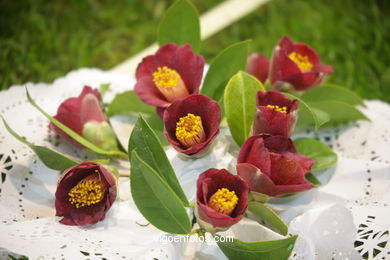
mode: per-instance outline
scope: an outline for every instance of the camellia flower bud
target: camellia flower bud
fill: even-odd
[[[55,200],[56,216],[62,216],[60,223],[67,225],[76,225],[80,226],[90,224],[94,224],[104,219],[106,213],[114,202],[117,194],[117,185],[115,176],[100,164],[91,162],[85,162],[68,169],[62,174],[58,183],[55,195]]]
[[[116,137],[111,127],[106,120],[100,101],[100,95],[99,91],[88,86],[85,86],[79,97],[70,98],[64,101],[59,107],[57,113],[54,117],[59,121],[94,144],[106,150],[118,150]],[[82,147],[79,143],[74,140],[51,122],[50,127],[56,133],[65,139],[77,146]]]
[[[221,112],[218,103],[204,95],[192,95],[184,99],[177,100],[169,107],[165,111],[163,119],[164,123],[164,132],[168,140],[176,150],[189,156],[200,156],[207,152],[208,148],[219,132],[219,125],[221,117]]]
[[[92,121],[88,121],[84,126],[82,135],[88,140],[105,150],[112,151],[117,149],[117,142],[115,134],[111,127],[106,121],[100,122]]]
[[[207,231],[215,233],[214,232],[225,230],[242,219],[247,207],[248,185],[239,176],[231,174],[226,170],[209,169],[200,175],[197,182],[197,204],[195,209],[195,213],[197,217],[198,224]]]
[[[271,84],[274,90],[278,90],[282,87],[284,83],[289,83],[296,91],[305,91],[323,82],[326,76],[327,76],[333,72],[333,67],[329,65],[320,64],[320,58],[316,51],[304,43],[294,43],[289,37],[282,37],[278,44],[273,51],[273,56],[271,60],[271,65],[269,75]]]
[[[157,107],[157,111],[162,118],[165,109],[174,101],[199,92],[199,89],[202,78],[204,66],[204,58],[195,54],[192,50],[189,44],[179,46],[172,43],[163,45],[154,55],[146,56],[138,66],[136,72],[136,76],[137,82],[134,88],[136,94],[144,103]]]
[[[269,69],[269,60],[264,56],[260,54],[251,53],[248,57],[247,65],[246,67],[246,71],[257,78],[260,81],[264,84],[268,77]]]
[[[303,155],[296,152],[296,149],[291,139],[283,136],[257,135],[249,138],[242,146],[239,153],[237,163],[237,169],[238,175],[244,179],[248,183],[251,194],[254,199],[263,197],[262,195],[277,197],[287,194],[308,190],[314,187],[305,177],[310,171],[314,161]]]
[[[292,101],[283,94],[279,92],[265,92],[259,91],[257,94],[257,107],[253,123],[253,135],[263,134],[282,135],[288,137],[290,137],[295,127],[297,119],[297,110],[299,102],[297,99]]]

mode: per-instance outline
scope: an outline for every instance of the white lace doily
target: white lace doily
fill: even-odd
[[[346,126],[314,133],[309,131],[299,135],[317,138],[331,145],[339,156],[338,164],[317,176],[324,185],[294,197],[273,200],[269,203],[290,225],[290,233],[299,235],[292,259],[390,259],[390,212],[388,206],[390,202],[390,105],[379,101],[365,101],[366,107],[360,109],[372,120],[358,122]],[[59,173],[45,167],[29,148],[12,137],[0,123],[0,259],[6,258],[8,254],[25,255],[33,259],[191,259],[225,259],[215,243],[163,244],[159,239],[163,233],[147,223],[131,200],[128,178],[120,178],[119,200],[109,212],[104,221],[87,228],[65,226],[58,223],[58,218],[54,217],[54,194]],[[84,151],[79,151],[49,132],[47,120],[28,103],[22,86],[15,86],[0,93],[0,113],[15,131],[33,143],[53,147],[57,150],[87,161],[92,156]],[[96,88],[103,83],[111,83],[111,88],[103,99],[108,102],[118,93],[131,89],[135,83],[131,78],[95,69],[82,69],[70,73],[50,84],[26,84],[33,98],[50,114],[55,114],[58,105],[66,98],[78,95],[85,84]],[[211,154],[206,157],[196,160],[183,160],[169,147],[167,152],[189,199],[194,201],[196,180],[199,174],[210,167],[234,169],[237,150],[224,128]],[[234,226],[227,232],[244,240],[279,237],[260,225],[255,226],[249,219]],[[124,117],[116,116],[111,119],[113,125],[125,147],[132,127]]]

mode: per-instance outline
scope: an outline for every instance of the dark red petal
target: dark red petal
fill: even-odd
[[[59,221],[61,224],[72,226],[73,226],[77,225],[70,216],[67,216],[63,218]]]
[[[150,56],[146,56],[137,67],[136,72],[136,79],[138,80],[143,77],[151,77],[152,75],[157,69],[154,62],[154,55],[148,55]]]
[[[251,53],[248,58],[247,66],[246,67],[246,71],[254,76],[258,79],[263,83],[265,82],[268,76],[269,70],[269,60],[264,56],[260,54]]]
[[[294,158],[285,154],[282,155],[273,153],[271,155],[271,173],[270,177],[276,185],[289,185],[307,183],[305,176],[307,172],[304,172],[301,166],[298,162],[294,160]]]
[[[164,112],[165,114],[166,107],[156,107],[156,112],[159,116],[161,119],[162,120],[163,120]]]
[[[158,67],[169,66],[175,53],[179,47],[178,45],[172,43],[168,43],[160,47],[159,49],[154,56],[155,57],[154,60],[156,68]]]
[[[79,115],[81,103],[80,99],[78,97],[75,97],[67,99],[65,101],[61,103],[59,107],[58,106],[57,114],[69,113],[73,113],[74,114]]]
[[[149,105],[160,107],[166,107],[170,105],[170,104],[163,95],[158,89],[153,82],[151,77],[143,77],[138,80],[137,81],[135,86],[134,89],[135,94],[145,103]]]
[[[273,181],[266,175],[261,173],[261,171],[252,165],[244,163],[237,165],[237,171],[240,176],[248,183],[250,191],[268,195],[269,196],[278,197],[283,195],[305,191],[310,189],[315,186],[309,182],[299,184],[279,185],[275,185]]]
[[[77,225],[82,226],[90,224],[94,224],[104,219],[105,215],[105,203],[106,198],[105,197],[102,201],[96,204],[89,206],[78,208],[73,207],[71,211],[70,210],[69,215],[76,224]]]
[[[333,66],[329,65],[319,64],[314,67],[313,68],[312,70],[313,72],[322,73],[325,75],[329,75],[329,74],[333,73]]]
[[[278,136],[274,135],[276,136],[266,136],[262,139],[264,139],[264,145],[270,152],[279,153],[283,153],[287,152],[296,153],[296,149],[294,144],[292,140],[291,139],[284,136]]]
[[[298,163],[305,175],[311,171],[311,167],[313,166],[314,162],[313,160],[304,155],[292,152],[289,152],[285,154],[286,157],[291,159]]]
[[[300,91],[304,91],[321,83],[324,75],[319,74],[321,73],[309,72],[304,72],[306,73],[302,73],[288,76],[284,80],[292,85],[295,89]]]
[[[218,212],[211,208],[206,205],[198,203],[198,213],[200,218],[204,221],[214,226],[215,227],[222,227],[222,228],[231,226],[235,224],[241,220],[243,216],[243,214],[235,217],[232,217]]]
[[[308,57],[311,64],[316,65],[320,63],[320,59],[316,51],[305,43],[295,43],[294,46],[295,52],[303,56],[307,56]]]
[[[185,84],[187,89],[190,94],[197,94],[199,91],[199,89],[202,78],[204,67],[204,59],[202,56],[198,56],[194,53],[189,44],[187,44],[178,47],[174,54],[170,63],[170,67],[174,69],[179,73]]]
[[[259,170],[261,169],[259,169],[253,165],[248,163],[240,163],[238,164],[237,165],[237,172],[240,177],[246,181],[246,182],[249,186],[249,190],[252,191],[264,194],[271,196],[274,196],[274,192],[276,187],[272,180],[266,175]]]
[[[247,139],[241,148],[238,156],[237,163],[249,163],[255,166],[261,170],[265,174],[269,175],[271,170],[271,165],[270,156],[268,151],[265,147],[263,138],[260,134],[256,136],[253,136]]]
[[[278,46],[282,49],[286,51],[287,53],[288,54],[294,51],[294,45],[293,41],[288,37],[284,36],[279,40]]]
[[[265,134],[282,135],[287,137],[291,136],[293,129],[289,126],[296,126],[290,123],[290,114],[281,113],[271,108],[266,107],[262,106],[256,113],[256,118],[254,122],[254,134]],[[257,120],[258,117],[263,117],[265,122],[267,123],[267,128],[268,132],[264,131],[265,130],[261,131],[261,126]]]

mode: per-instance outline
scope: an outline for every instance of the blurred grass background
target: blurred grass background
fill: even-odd
[[[156,41],[156,29],[163,12],[174,0],[143,1],[125,0],[108,1],[98,0],[81,1],[77,0],[50,1],[38,0],[0,0],[0,89],[7,88],[12,85],[28,82],[50,82],[72,70],[82,67],[97,67],[103,69],[109,69]],[[390,102],[390,1],[382,0],[273,0],[258,10],[204,42],[201,49],[208,62],[221,50],[232,43],[246,39],[253,39],[252,50],[270,56],[272,49],[282,35],[286,35],[297,41],[306,42],[319,52],[324,63],[334,65],[335,71],[328,81],[352,88],[367,98],[378,98]],[[202,13],[223,1],[217,0],[191,0]]]

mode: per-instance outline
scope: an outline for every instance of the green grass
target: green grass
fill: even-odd
[[[25,0],[14,1],[0,0],[0,88],[29,81],[35,82],[44,81],[48,82],[72,70],[82,67],[94,67],[108,69],[140,51],[156,40],[156,28],[164,10],[174,1],[127,1],[123,0],[109,1],[83,1],[75,0],[59,1]],[[282,35],[288,35],[296,41],[306,42],[319,52],[324,63],[333,65],[336,69],[328,81],[352,88],[367,98],[379,98],[390,102],[390,21],[389,17],[390,9],[389,1],[327,0],[273,0],[268,4],[204,42],[201,50],[209,62],[222,48],[232,43],[246,39],[253,39],[252,50],[270,56],[272,49]],[[217,0],[194,0],[193,3],[199,8],[201,13],[221,2]]]

